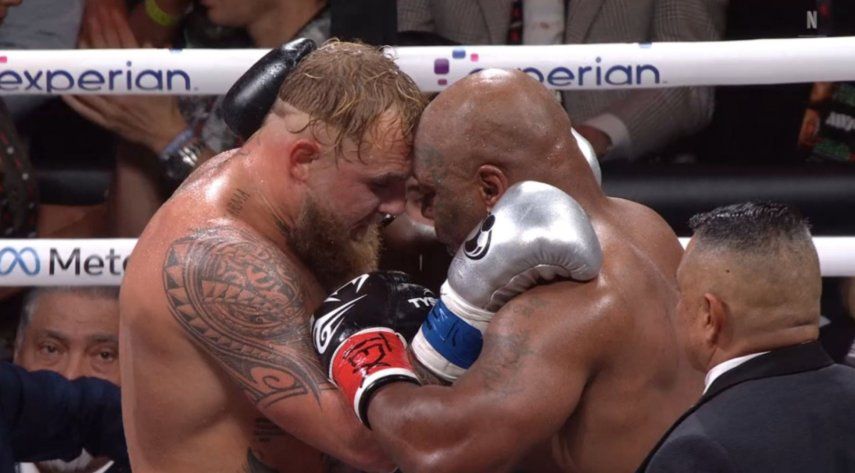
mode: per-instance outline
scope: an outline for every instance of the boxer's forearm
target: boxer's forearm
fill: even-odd
[[[396,464],[405,472],[498,472],[511,470],[517,456],[509,454],[516,449],[511,447],[516,441],[513,429],[499,426],[482,407],[485,402],[474,393],[459,395],[450,388],[439,386],[416,386],[409,383],[393,383],[379,389],[370,402],[368,410],[368,417],[374,436]]]
[[[314,447],[361,471],[387,473],[395,467],[381,448],[374,436],[353,414],[351,406],[346,403],[340,393],[334,389],[325,389],[317,399],[301,396],[267,405],[258,405],[259,409],[265,417],[288,433]]]

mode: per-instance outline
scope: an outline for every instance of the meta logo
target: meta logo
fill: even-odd
[[[21,72],[10,70],[0,70],[0,91],[13,92],[38,92],[53,93],[77,89],[89,92],[98,92],[119,90],[131,92],[140,91],[148,92],[159,91],[171,91],[186,92],[192,90],[190,74],[186,71],[178,69],[144,69],[139,71],[132,69],[132,62],[128,60],[123,68],[101,70],[89,69],[79,72],[62,69],[47,69],[25,70]],[[0,56],[0,64],[7,64],[9,59],[5,56]]]
[[[34,276],[40,272],[40,263],[36,251],[32,248],[26,247],[19,250],[15,248],[7,247],[0,250],[0,276],[4,276],[9,274],[19,267],[23,273],[29,276]]]
[[[598,86],[609,85],[619,86],[624,85],[653,85],[662,83],[661,74],[658,68],[651,64],[627,64],[603,65],[602,57],[596,57],[593,63],[545,68],[533,66],[526,66],[517,68],[541,82],[556,88],[565,88],[576,86],[594,85]],[[448,85],[447,76],[451,73],[452,66],[465,68],[467,63],[476,63],[481,59],[478,53],[473,52],[467,53],[466,48],[457,48],[452,50],[452,58],[438,58],[434,60],[434,74],[438,76],[437,83],[442,86]],[[475,73],[484,69],[476,67],[470,70],[467,74]],[[650,44],[641,44],[640,48],[649,48]]]
[[[99,276],[107,272],[111,275],[118,276],[122,275],[127,265],[128,259],[119,254],[111,247],[105,256],[95,254],[91,254],[82,259],[81,254],[81,248],[75,248],[64,256],[56,248],[51,248],[49,252],[49,275],[54,275],[60,272],[65,272],[70,271],[75,275],[79,275],[83,274],[91,276]]]

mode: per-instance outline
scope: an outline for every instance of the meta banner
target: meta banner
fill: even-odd
[[[738,41],[637,43],[531,46],[450,46],[386,48],[386,54],[426,92],[438,92],[465,76],[488,68],[519,69],[551,89],[564,90],[592,90],[791,83],[855,80],[855,37],[829,37]],[[28,50],[0,51],[0,94],[128,94],[223,95],[237,79],[268,50],[258,49],[211,50],[207,49],[177,50],[151,49],[89,50]]]
[[[136,242],[136,239],[82,239],[78,240],[48,239],[9,239],[0,241],[0,286],[57,286],[90,285],[111,286],[120,284],[131,253]]]
[[[0,239],[0,286],[67,286],[94,285],[109,286],[120,285],[131,254],[137,239]],[[822,237],[814,236],[813,241],[817,249],[822,275],[826,277],[855,277],[855,237]],[[432,301],[414,299],[409,301],[417,306],[421,302],[428,304]],[[684,248],[689,242],[689,238],[679,238]],[[148,263],[162,267],[162,261],[152,261]]]

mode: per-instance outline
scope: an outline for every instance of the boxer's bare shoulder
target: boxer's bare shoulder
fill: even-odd
[[[608,198],[610,221],[620,231],[608,235],[625,242],[630,241],[649,259],[672,280],[676,277],[676,269],[682,256],[683,250],[678,241],[674,232],[669,225],[658,213],[646,206],[632,201],[618,198]]]
[[[645,207],[622,201],[616,211],[618,227],[611,219],[594,223],[603,246],[604,262],[599,276],[591,282],[562,281],[535,287],[516,297],[500,310],[491,323],[477,369],[470,370],[474,382],[493,393],[493,401],[517,407],[532,391],[550,392],[561,399],[552,400],[556,412],[573,412],[568,419],[558,422],[552,442],[556,456],[566,471],[630,471],[679,413],[690,405],[700,387],[700,378],[682,362],[671,318],[677,301],[672,277],[673,253],[681,251],[670,228],[659,226],[659,219],[650,219]],[[554,420],[533,421],[532,409],[523,409],[519,413],[508,412],[513,425],[556,425]],[[624,232],[624,225],[647,224],[632,234]],[[564,381],[559,385],[546,381],[557,376]]]
[[[291,399],[306,398],[318,403],[319,393],[333,388],[321,373],[309,342],[307,303],[315,303],[321,294],[310,274],[294,259],[240,220],[241,206],[249,191],[231,185],[233,152],[219,156],[204,164],[155,216],[140,239],[127,271],[122,298],[122,339],[126,348],[122,361],[123,378],[134,388],[123,391],[127,435],[135,471],[320,471],[323,462],[319,452],[298,441],[264,418],[260,410]],[[210,186],[218,181],[228,185]]]
[[[256,404],[268,405],[288,397],[309,394],[317,398],[321,389],[329,387],[329,383],[321,374],[316,357],[309,344],[308,320],[309,316],[305,301],[306,291],[299,276],[300,269],[268,241],[248,230],[232,225],[214,225],[173,241],[167,252],[163,268],[163,282],[172,315],[194,341],[212,354],[242,387]]]

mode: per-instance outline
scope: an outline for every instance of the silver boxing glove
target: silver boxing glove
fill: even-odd
[[[412,341],[413,352],[418,360],[434,374],[447,381],[453,381],[465,372],[480,355],[483,335],[493,315],[510,299],[541,281],[547,281],[559,277],[585,281],[596,277],[601,267],[602,255],[598,239],[584,210],[574,199],[556,187],[535,181],[524,181],[511,186],[488,215],[470,234],[453,259],[441,291],[441,296]]]
[[[594,149],[590,142],[575,130],[571,128],[571,132],[574,137],[581,152],[591,168],[598,185],[602,185],[602,180],[601,171],[598,158]]]

